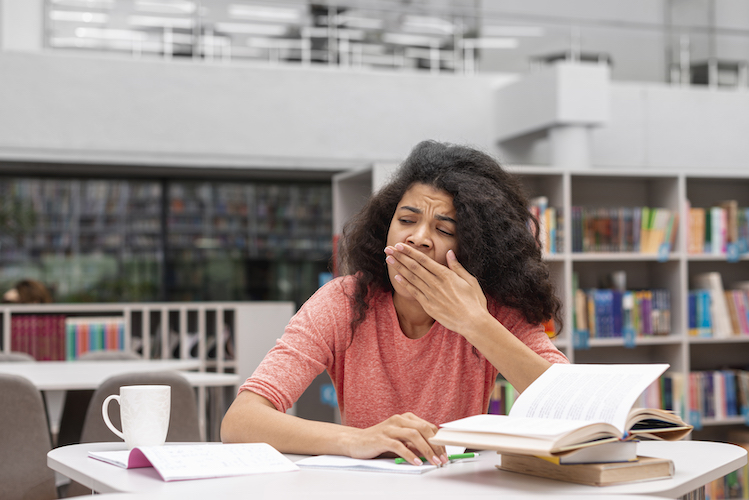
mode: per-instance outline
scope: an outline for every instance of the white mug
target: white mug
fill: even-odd
[[[102,408],[103,419],[110,430],[124,440],[129,450],[138,446],[156,446],[164,444],[169,427],[171,400],[171,387],[167,385],[135,385],[120,387],[120,395],[109,395],[103,403]],[[120,406],[120,413],[122,425],[122,432],[115,428],[108,415],[108,405],[111,400],[117,400]]]

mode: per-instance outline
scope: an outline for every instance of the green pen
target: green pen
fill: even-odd
[[[476,452],[468,452],[470,453],[453,454],[448,456],[448,460],[452,460],[468,458],[474,458],[480,456],[480,454]],[[395,459],[395,464],[399,464],[410,463],[405,459],[400,457]],[[427,462],[428,460],[424,457],[419,457],[422,462]]]

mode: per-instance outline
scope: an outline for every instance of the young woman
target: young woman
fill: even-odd
[[[419,466],[421,455],[437,466],[448,461],[443,447],[428,443],[441,423],[485,412],[496,377],[500,373],[521,392],[554,362],[568,362],[550,341],[541,324],[552,317],[559,323],[560,306],[539,249],[537,226],[518,182],[487,154],[470,148],[427,141],[416,146],[390,183],[373,195],[364,209],[347,224],[341,240],[339,264],[343,276],[332,280],[307,301],[290,322],[282,337],[241,389],[221,424],[223,442],[267,442],[282,452],[306,454],[335,454],[368,459],[385,453],[398,455]],[[284,414],[322,370],[327,370],[335,386],[343,425],[310,421]]]

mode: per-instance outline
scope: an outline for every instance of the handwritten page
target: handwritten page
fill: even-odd
[[[343,456],[329,455],[321,455],[305,458],[296,462],[297,465],[302,468],[312,468],[335,469],[357,471],[384,472],[411,474],[421,474],[436,469],[437,467],[428,463],[418,466],[407,464],[396,464],[393,458],[369,459],[356,459]]]
[[[150,463],[165,481],[181,480],[293,471],[298,470],[297,466],[282,454],[266,443],[251,443],[247,444],[183,444],[133,448],[124,460],[123,452],[90,452],[89,457],[127,468],[143,467],[145,462]]]
[[[554,364],[517,398],[509,413],[510,417],[529,417],[551,419],[561,419],[594,422],[606,422],[612,424],[623,434],[625,431],[628,414],[642,392],[668,368],[668,364],[636,364],[620,365],[588,364],[568,365]]]

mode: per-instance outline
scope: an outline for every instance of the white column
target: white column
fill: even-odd
[[[548,135],[550,151],[550,162],[552,166],[567,168],[587,168],[591,167],[591,131],[589,126],[583,125],[560,125],[551,126],[548,131]]]

